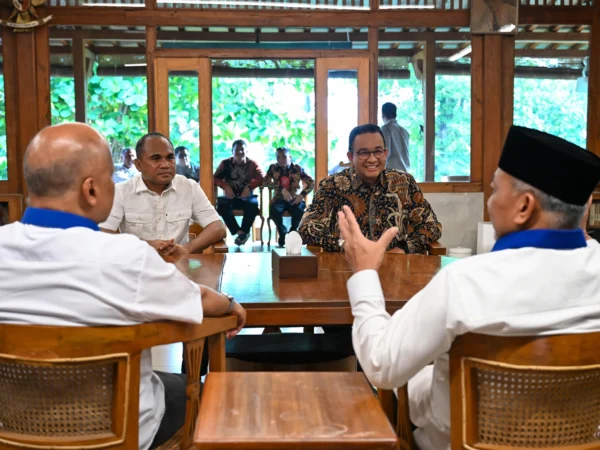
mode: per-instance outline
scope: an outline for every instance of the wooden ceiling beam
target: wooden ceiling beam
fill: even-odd
[[[552,6],[548,7],[530,6],[519,6],[519,25],[550,25],[575,24],[590,25],[593,17],[592,8],[580,6]]]
[[[537,49],[517,49],[515,52],[515,56],[519,57],[542,58],[555,58],[576,59],[588,56],[587,50],[559,50]],[[379,51],[380,57],[412,57],[415,53],[415,49],[383,49]],[[437,49],[436,53],[436,57],[442,58],[446,58],[456,53],[457,49]],[[466,55],[465,58],[470,58],[470,55]]]
[[[277,27],[407,27],[468,27],[470,22],[470,10],[415,10],[339,11],[258,10],[247,10],[165,9],[150,9],[119,7],[47,7],[47,14],[53,14],[53,25],[80,25],[171,26],[202,26]]]

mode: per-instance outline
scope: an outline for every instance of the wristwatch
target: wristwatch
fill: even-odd
[[[230,303],[228,308],[225,314],[229,314],[233,308],[234,302],[235,302],[234,297],[230,295],[225,292],[221,291],[220,293],[225,296],[226,296]]]

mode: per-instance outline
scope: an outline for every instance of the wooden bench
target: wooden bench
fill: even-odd
[[[199,450],[218,449],[274,450],[295,449],[326,450],[371,449],[397,449],[397,437],[392,426],[387,419],[369,383],[361,373],[293,372],[254,373],[209,373],[206,379],[194,439],[194,446]]]

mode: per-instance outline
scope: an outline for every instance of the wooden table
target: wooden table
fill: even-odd
[[[195,282],[228,292],[248,311],[247,326],[296,326],[353,324],[346,283],[352,274],[342,253],[319,253],[319,278],[305,279],[277,279],[271,272],[271,253],[238,253],[226,254],[195,255],[191,257],[189,274]],[[441,268],[441,257],[417,255],[387,254],[379,273],[388,312],[392,313],[400,308],[415,294],[425,286]]]
[[[289,372],[281,373],[247,372],[211,373],[206,378],[193,442],[196,448],[205,450],[228,449],[258,449],[263,450],[302,449],[321,450],[372,449],[396,449],[397,437],[363,374],[347,372]]]

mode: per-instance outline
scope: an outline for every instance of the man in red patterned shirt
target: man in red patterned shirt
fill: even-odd
[[[250,235],[250,231],[255,219],[259,212],[258,197],[251,192],[263,183],[263,172],[255,162],[247,157],[247,149],[246,142],[242,140],[236,140],[232,146],[232,157],[222,161],[214,174],[214,184],[223,189],[224,195],[217,198],[217,211],[221,216],[232,235],[237,236],[234,243],[240,247],[247,241]],[[237,222],[233,213],[234,209],[242,209],[244,213],[241,226]]]

